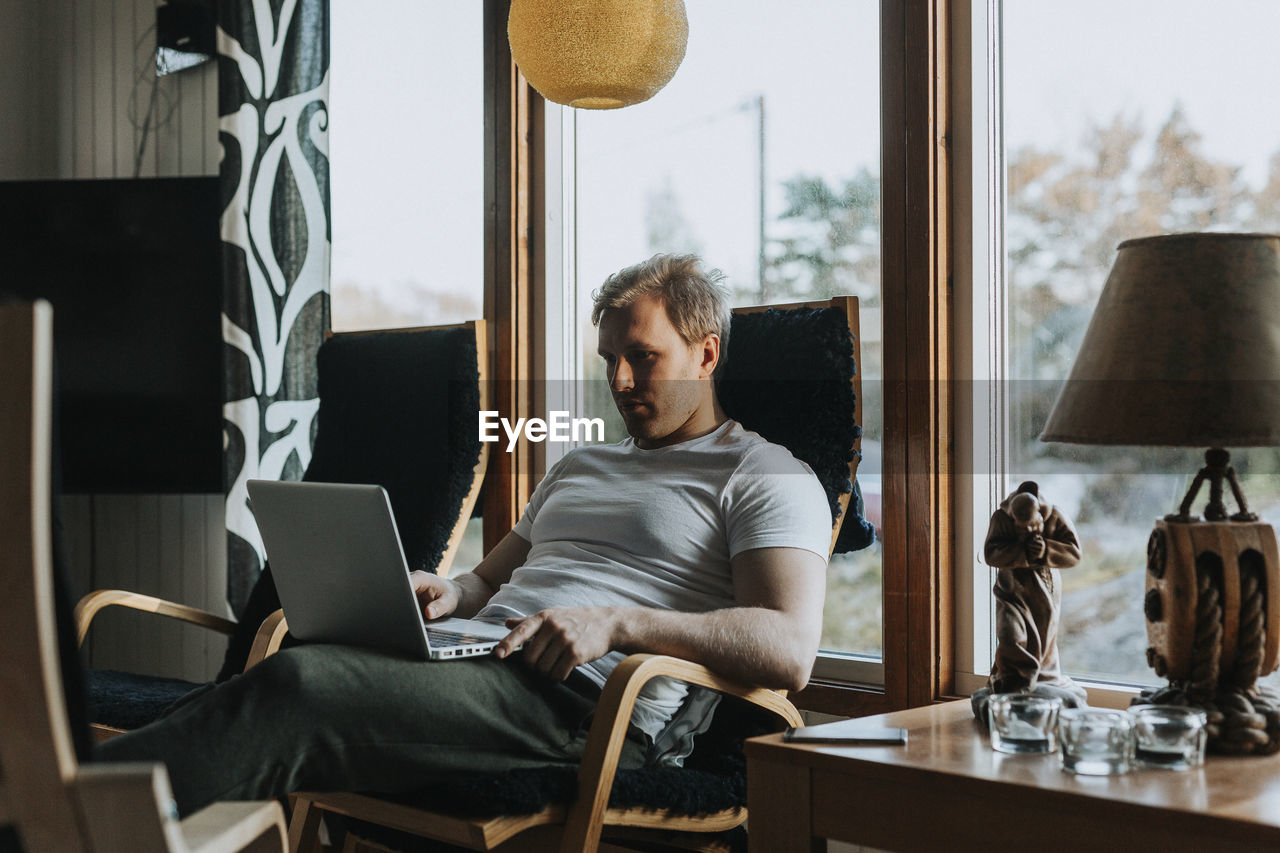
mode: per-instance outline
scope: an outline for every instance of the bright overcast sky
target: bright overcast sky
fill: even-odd
[[[1202,134],[1207,152],[1245,168],[1249,181],[1264,182],[1269,156],[1280,149],[1280,100],[1274,85],[1280,77],[1280,56],[1275,47],[1280,28],[1280,3],[1275,0],[1075,0],[1005,0],[1005,92],[1008,142],[1064,148],[1076,146],[1088,119],[1107,121],[1118,112],[1141,115],[1151,128],[1166,119],[1176,99],[1181,102],[1190,125]]]
[[[770,220],[781,210],[780,180],[804,172],[839,181],[864,166],[879,169],[876,0],[686,0],[691,28],[687,57],[675,79],[650,102],[623,110],[579,114],[582,151],[579,210],[592,213],[579,235],[580,273],[589,280],[644,255],[643,210],[646,196],[668,179],[712,261],[741,276],[754,275],[757,155],[756,113],[749,100],[763,93],[766,106],[766,170]],[[396,284],[410,279],[442,292],[479,285],[483,242],[481,4],[478,0],[385,0],[363,5],[346,0],[332,7],[331,140],[335,281],[351,276],[376,282],[394,294]],[[1177,98],[1211,154],[1244,166],[1251,182],[1263,181],[1269,155],[1280,147],[1280,117],[1273,85],[1280,75],[1275,39],[1280,30],[1280,0],[1005,0],[1007,141],[1068,149],[1077,146],[1088,120],[1108,121],[1118,111],[1141,115],[1150,128],[1165,118]],[[765,9],[783,11],[764,24]]]

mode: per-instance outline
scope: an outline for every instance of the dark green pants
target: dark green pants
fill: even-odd
[[[160,761],[167,765],[180,813],[185,815],[219,799],[266,799],[301,790],[402,793],[420,787],[423,775],[460,770],[498,772],[516,768],[578,763],[596,699],[530,671],[517,657],[503,661],[491,657],[435,662],[411,661],[368,650],[340,646],[314,645],[287,649],[224,684],[207,687],[181,701],[156,722],[100,744],[97,758],[104,761]],[[645,752],[644,738],[633,729],[622,757],[622,767],[640,766]]]

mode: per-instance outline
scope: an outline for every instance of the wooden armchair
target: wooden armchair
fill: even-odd
[[[746,818],[745,790],[735,792],[736,802],[713,811],[649,807],[623,797],[613,782],[628,774],[679,772],[666,767],[618,771],[617,764],[634,703],[644,683],[662,674],[747,702],[771,714],[772,730],[800,724],[800,714],[782,693],[731,681],[698,664],[666,656],[640,654],[628,656],[610,675],[599,702],[577,777],[576,796],[531,812],[482,817],[445,812],[427,796],[415,801],[354,793],[298,793],[290,828],[291,851],[315,853],[317,830],[324,812],[475,850],[533,850],[662,849],[723,850],[730,842],[723,834],[740,826]],[[831,501],[833,521],[832,549],[839,539],[861,548],[870,543],[871,528],[858,513],[848,513],[858,459],[860,379],[857,372],[857,300],[849,296],[831,300],[736,310],[730,336],[729,356],[719,381],[720,400],[729,416],[785,447],[814,468]],[[356,824],[347,851],[396,849],[358,837],[374,834]],[[719,743],[734,742],[740,755],[742,738],[763,730],[738,731]],[[715,733],[726,710],[723,702],[708,735]],[[699,736],[691,761],[703,747],[705,735]]]
[[[163,765],[129,764],[82,766],[76,752],[64,688],[55,606],[50,483],[52,310],[47,303],[0,305],[0,588],[0,622],[6,634],[4,653],[0,659],[0,848],[9,849],[16,841],[32,853],[157,853],[284,850],[286,839],[283,811],[276,802],[219,803],[180,821],[171,816],[172,797]]]
[[[476,818],[433,811],[411,803],[357,793],[298,793],[290,827],[290,849],[296,853],[316,853],[318,824],[324,812],[330,812],[474,850],[557,849],[570,852],[612,848],[608,842],[655,842],[685,849],[723,850],[717,834],[738,827],[747,817],[744,804],[709,814],[687,815],[635,805],[612,806],[608,803],[631,713],[640,690],[652,678],[665,675],[736,697],[773,714],[776,719],[774,730],[802,724],[799,713],[781,693],[728,681],[699,664],[667,656],[639,654],[629,656],[612,672],[599,702],[578,776],[577,795],[571,804],[554,803],[534,813]]]
[[[488,445],[479,441],[475,424],[487,391],[487,344],[484,320],[456,325],[330,335],[317,354],[319,406],[315,446],[304,479],[313,481],[378,484],[387,489],[411,567],[447,575],[477,501],[487,462]],[[84,597],[76,608],[78,637],[83,642],[96,614],[111,606],[125,606],[194,624],[229,635],[228,656],[216,680],[223,681],[255,664],[267,650],[277,648],[284,629],[278,630],[274,647],[270,643],[272,624],[258,646],[254,644],[264,621],[280,607],[268,566],[259,579],[239,622],[152,596],[120,590],[99,590]],[[89,671],[89,692],[98,712],[93,727],[100,738],[143,725],[197,685],[192,682],[116,672]]]

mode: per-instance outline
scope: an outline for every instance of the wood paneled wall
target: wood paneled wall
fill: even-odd
[[[154,21],[159,0],[0,0],[0,175],[0,180],[30,180],[217,175],[220,156],[217,134],[217,77],[214,63],[159,78],[154,73]],[[76,596],[93,589],[121,588],[160,596],[224,614],[226,562],[222,496],[202,495],[84,495],[65,498],[65,524]],[[206,680],[220,667],[226,640],[217,635],[148,614],[131,613],[114,607],[100,613],[87,640],[91,666]],[[150,124],[143,129],[154,92],[154,107]]]
[[[0,111],[5,117],[0,143],[0,180],[32,179],[161,177],[217,174],[220,155],[217,136],[217,77],[214,63],[158,78],[154,72],[154,21],[158,0],[0,0],[0,55]],[[149,126],[145,118],[154,99]]]
[[[92,589],[117,588],[149,594],[230,616],[226,601],[226,558],[222,495],[146,495],[69,495],[64,498],[64,521],[75,597]],[[221,665],[227,640],[221,635],[176,621],[119,607],[110,607],[97,614],[86,642],[90,666],[183,678],[195,681],[210,680]]]

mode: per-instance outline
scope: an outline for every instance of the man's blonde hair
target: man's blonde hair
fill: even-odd
[[[702,342],[709,333],[718,335],[720,342],[720,355],[716,370],[726,359],[731,316],[727,289],[721,283],[726,276],[717,269],[706,270],[697,255],[658,254],[645,261],[623,269],[607,278],[603,285],[593,293],[592,323],[597,327],[605,310],[626,307],[641,297],[653,295],[662,300],[667,316],[683,340],[690,345]]]

